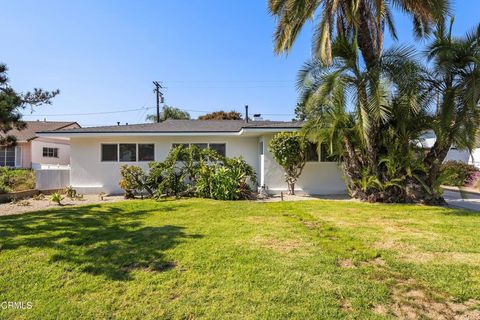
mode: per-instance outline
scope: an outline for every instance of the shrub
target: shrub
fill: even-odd
[[[441,174],[448,178],[445,179],[449,182],[446,184],[453,186],[457,186],[474,185],[479,176],[480,172],[475,166],[467,164],[462,162],[456,161],[448,161],[443,164],[441,168]]]
[[[25,169],[13,169],[2,167],[0,167],[0,194],[5,193],[16,191],[20,191],[27,190],[35,188],[35,175],[33,171]]]
[[[126,195],[133,195],[137,192],[146,191],[151,196],[158,198],[170,196],[178,197],[193,196],[225,200],[249,199],[255,196],[249,185],[256,183],[255,171],[242,159],[237,158],[231,159],[223,157],[211,149],[200,149],[193,145],[187,147],[179,146],[171,150],[169,154],[163,162],[149,162],[149,171],[146,175],[141,168],[134,166],[122,166],[120,187],[125,190]]]
[[[299,178],[306,163],[306,153],[307,141],[300,133],[294,132],[280,132],[274,136],[269,145],[269,150],[279,165],[282,166],[285,171],[285,178],[288,188],[288,193],[294,195],[295,193],[295,184],[298,179]]]
[[[240,158],[236,158],[230,159],[226,158],[223,163],[204,164],[199,171],[199,177],[195,187],[195,192],[198,197],[211,198],[221,200],[229,200],[250,199],[254,198],[254,194],[249,184],[255,184],[256,178],[253,168]]]
[[[132,165],[122,165],[120,171],[122,178],[119,183],[119,186],[125,191],[125,195],[124,195],[126,199],[130,199],[135,197],[135,195],[143,193],[144,191],[148,191],[150,190],[146,184],[146,175],[140,167]]]

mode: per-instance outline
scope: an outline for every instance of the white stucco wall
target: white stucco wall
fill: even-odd
[[[268,150],[268,143],[274,134],[270,134],[262,137],[247,137],[243,136],[231,137],[200,136],[184,137],[126,137],[78,138],[71,138],[70,143],[71,161],[70,184],[81,193],[94,193],[105,192],[109,194],[119,194],[123,192],[118,185],[120,178],[120,167],[124,164],[134,164],[148,170],[148,162],[101,162],[101,143],[153,143],[155,147],[155,160],[160,161],[164,159],[171,149],[173,143],[226,143],[226,157],[237,157],[241,156],[256,170],[259,185],[265,185],[269,192],[276,193],[287,190],[283,169],[277,164]],[[345,186],[337,163],[331,162],[314,162],[306,164],[302,175],[296,185],[296,191],[310,194],[340,194],[345,193]],[[264,140],[264,157],[259,155],[259,140]]]
[[[322,195],[333,194],[345,194],[345,184],[342,178],[342,175],[337,162],[308,162],[304,168],[301,176],[295,186],[295,191],[301,193]],[[268,150],[268,145],[273,135],[268,135],[263,137],[265,142],[264,161],[264,184],[268,192],[273,193],[285,192],[288,191],[284,176],[284,170],[277,164],[272,155]]]
[[[208,136],[202,137],[196,136],[194,137],[113,137],[91,138],[72,138],[70,142],[71,144],[71,163],[70,184],[81,193],[94,193],[105,192],[111,194],[119,194],[123,192],[118,185],[120,178],[120,167],[124,164],[133,164],[138,165],[147,171],[148,167],[148,162],[101,162],[101,143],[153,143],[155,146],[155,160],[160,161],[164,159],[171,149],[173,143],[226,143],[226,153],[227,157],[237,157],[241,156],[258,171],[258,159],[257,148],[258,138],[254,137],[220,137]]]
[[[469,153],[468,150],[462,150],[454,148],[450,149],[446,156],[445,161],[458,161],[473,165],[474,165],[478,168],[480,168],[480,148],[475,148],[472,152],[472,154]]]
[[[37,139],[30,141],[30,160],[31,164],[41,164],[64,165],[68,165],[70,162],[70,146],[68,140],[53,139],[43,138],[37,138]],[[54,148],[58,148],[58,158],[50,157],[43,157],[43,147]]]

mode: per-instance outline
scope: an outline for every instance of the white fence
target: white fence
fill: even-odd
[[[36,189],[41,191],[46,190],[56,190],[65,188],[70,185],[70,168],[58,168],[54,169],[35,169],[36,177]]]

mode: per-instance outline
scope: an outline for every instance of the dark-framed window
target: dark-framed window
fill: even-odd
[[[135,162],[137,158],[137,154],[136,156],[137,150],[137,145],[135,144],[119,144],[119,161],[124,162]]]
[[[208,148],[208,144],[206,143],[194,143],[193,145],[197,147],[201,150],[206,149]]]
[[[204,149],[209,148],[216,151],[218,153],[225,158],[226,154],[226,144],[224,143],[180,143],[174,143],[173,145],[172,143],[172,148],[175,148],[181,145],[186,148],[190,145],[194,145],[201,149]]]
[[[154,161],[154,144],[138,144],[138,161]]]
[[[0,147],[0,167],[15,167],[15,157],[16,159],[15,152],[15,147]]]
[[[101,147],[101,161],[106,162],[114,162],[118,161],[118,144],[102,144]]]
[[[318,162],[319,160],[319,151],[318,144],[316,143],[308,142],[307,147],[306,154],[306,158],[307,162]]]
[[[226,144],[224,143],[210,143],[209,146],[209,148],[217,152],[220,156],[225,157],[226,157]]]
[[[44,147],[43,148],[42,153],[43,157],[56,158],[58,158],[58,148]]]

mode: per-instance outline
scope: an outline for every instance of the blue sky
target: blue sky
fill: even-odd
[[[25,112],[25,119],[74,120],[85,126],[143,122],[146,113],[153,113],[155,104],[152,80],[163,81],[166,104],[188,110],[194,118],[203,113],[220,109],[243,111],[244,105],[248,104],[252,113],[262,113],[265,118],[273,120],[291,120],[297,98],[294,83],[297,71],[309,56],[311,27],[306,27],[289,56],[276,56],[273,52],[272,35],[276,21],[268,14],[266,1],[252,0],[205,0],[177,1],[173,0],[141,1],[47,0],[41,1],[3,0],[0,12],[0,29],[2,33],[2,47],[0,51],[0,61],[8,65],[11,82],[15,89],[22,91],[37,87],[62,90],[52,105],[36,108],[34,113]],[[456,19],[455,33],[462,34],[479,22],[480,0],[456,0],[453,5]],[[410,21],[400,14],[395,14],[401,43],[421,44],[412,40]],[[120,111],[138,109],[134,111],[105,114],[83,115],[77,114]],[[392,43],[387,40],[386,47]]]

